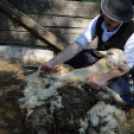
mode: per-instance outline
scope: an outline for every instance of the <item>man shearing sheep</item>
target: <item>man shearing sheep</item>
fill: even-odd
[[[101,75],[96,75],[88,77],[88,83],[90,88],[95,89],[99,88],[100,86],[109,81],[108,86],[110,88],[119,94],[124,101],[125,101],[127,105],[122,109],[127,109],[131,107],[134,103],[134,99],[132,95],[130,95],[128,91],[129,83],[129,76],[130,72],[134,77],[134,53],[133,55],[134,49],[134,32],[132,19],[133,17],[133,8],[131,0],[102,0],[101,5],[102,14],[93,19],[87,28],[75,41],[75,42],[66,47],[64,50],[55,57],[46,63],[39,64],[38,71],[41,71],[42,66],[43,67],[49,67],[54,68],[55,66],[64,62],[71,65],[75,68],[79,68],[88,66],[93,64],[101,57],[97,57],[94,53],[93,50],[88,50],[86,49],[87,47],[95,38],[97,36],[99,40],[98,41],[97,50],[99,51],[103,51],[108,50],[111,48],[116,48],[124,50],[128,62],[128,66],[127,70],[124,71],[120,70],[113,70],[108,72],[108,73]],[[115,103],[114,101],[113,104]]]

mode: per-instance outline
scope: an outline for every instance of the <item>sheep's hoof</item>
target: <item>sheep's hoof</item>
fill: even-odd
[[[99,91],[95,96],[96,100],[101,101],[102,100],[106,103],[111,103],[112,101],[112,96],[110,96],[101,91]]]
[[[114,94],[114,99],[117,103],[119,106],[126,106],[126,104],[123,100],[118,94]]]

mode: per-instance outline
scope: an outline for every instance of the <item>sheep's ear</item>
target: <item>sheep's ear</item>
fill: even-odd
[[[106,57],[107,55],[107,51],[98,51],[94,50],[94,52],[98,57],[102,57],[102,56]]]

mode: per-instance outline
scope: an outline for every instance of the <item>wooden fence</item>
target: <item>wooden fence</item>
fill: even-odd
[[[15,7],[30,17],[43,27],[48,31],[52,33],[62,42],[67,45],[73,42],[84,30],[88,25],[93,18],[99,14],[100,10],[100,4],[99,4],[88,2],[67,1],[63,0],[6,0],[10,3]],[[10,16],[9,14],[2,10],[0,10],[0,43],[9,44],[15,44],[34,45],[45,46],[48,48],[54,48],[50,44],[23,25],[14,18],[14,16]]]

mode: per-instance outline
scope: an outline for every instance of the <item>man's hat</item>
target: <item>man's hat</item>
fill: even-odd
[[[102,12],[109,18],[116,21],[123,22],[127,22],[131,20],[132,20],[134,14],[133,11],[133,6],[131,0],[102,0],[101,5]]]

